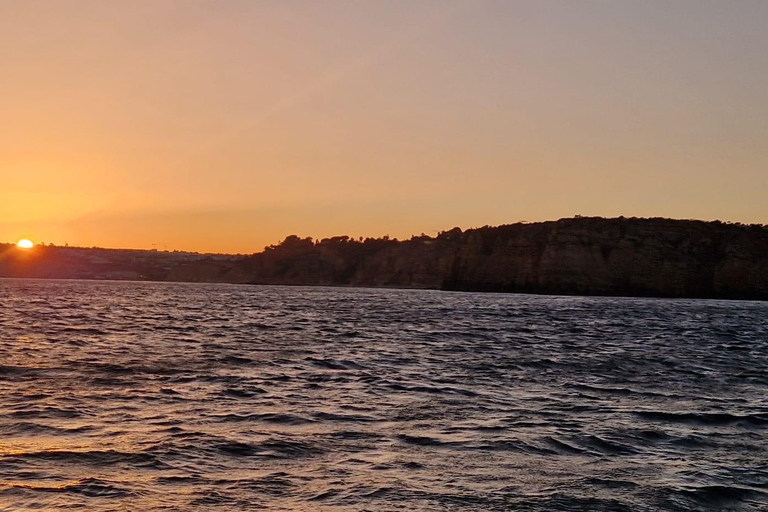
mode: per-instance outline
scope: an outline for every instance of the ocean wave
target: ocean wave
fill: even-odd
[[[717,412],[681,412],[651,411],[641,410],[632,412],[641,418],[662,422],[666,422],[696,424],[717,426],[738,424],[739,425],[745,425],[760,426],[768,424],[768,414],[744,414]]]
[[[760,512],[768,509],[768,408],[764,400],[768,371],[768,305],[761,303],[438,293],[411,291],[137,283],[36,282],[34,286],[0,280],[0,481],[0,510],[249,510],[484,511],[719,511]]]

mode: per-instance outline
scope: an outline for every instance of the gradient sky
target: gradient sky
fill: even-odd
[[[338,234],[405,237],[423,232],[583,215],[693,218],[768,223],[768,1],[704,0],[385,0],[261,1],[253,0],[0,0],[0,242],[26,237],[51,243],[90,246],[173,249],[224,252],[253,252],[292,233],[319,238]]]

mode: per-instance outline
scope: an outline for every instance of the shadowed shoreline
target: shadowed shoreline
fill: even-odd
[[[344,235],[320,240],[293,235],[253,256],[213,255],[177,252],[93,249],[46,246],[23,252],[10,245],[0,246],[0,277],[104,279],[301,285],[381,287],[571,295],[647,296],[768,300],[768,226],[690,220],[578,217],[549,222],[525,223],[465,230],[455,228],[433,237],[422,235],[403,241],[386,238],[354,239]]]

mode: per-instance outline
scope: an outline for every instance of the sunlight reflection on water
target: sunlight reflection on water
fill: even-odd
[[[84,507],[88,510],[208,510],[676,510],[737,508],[760,511],[766,509],[768,411],[764,398],[768,381],[768,303],[747,302],[525,296],[415,291],[110,282],[0,280],[0,478],[0,509],[16,510]]]

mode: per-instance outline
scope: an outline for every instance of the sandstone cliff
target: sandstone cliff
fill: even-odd
[[[547,223],[509,226],[467,232],[457,252],[452,271],[443,284],[443,288],[544,293],[683,297],[768,298],[768,229],[762,227],[661,219],[612,219],[576,218]]]
[[[375,239],[356,240],[343,236],[320,240],[290,236],[281,243],[250,256],[205,255],[188,253],[45,247],[26,252],[9,245],[0,245],[0,277],[30,277],[212,282],[267,284],[388,287],[560,294],[731,298],[768,300],[768,226],[665,219],[573,218],[550,222],[487,227],[463,231],[457,228],[432,237],[422,235],[406,241]]]
[[[462,232],[457,228],[433,238],[424,236],[402,242],[369,239],[363,242],[341,237],[315,242],[294,237],[238,264],[240,275],[250,283],[376,286],[561,294],[739,298],[768,300],[768,228],[710,222],[661,219],[632,219],[574,218],[550,222],[479,228]]]

